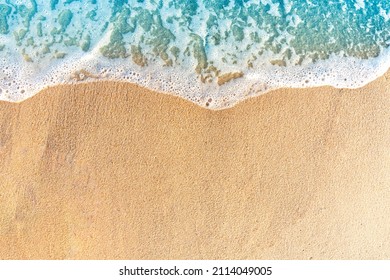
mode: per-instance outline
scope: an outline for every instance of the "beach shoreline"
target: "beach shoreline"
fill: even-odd
[[[390,72],[360,89],[339,89],[328,87],[300,89],[280,89],[243,101],[231,108],[220,110],[206,109],[178,97],[158,93],[127,83],[100,82],[50,88],[20,103],[0,102],[0,244],[0,259],[388,259],[390,255],[390,193],[390,76]]]

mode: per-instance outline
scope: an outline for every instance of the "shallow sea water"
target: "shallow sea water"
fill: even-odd
[[[385,73],[390,66],[390,1],[380,0],[341,0],[337,1],[309,0],[294,1],[282,0],[222,0],[218,1],[204,0],[193,1],[173,0],[108,0],[104,1],[94,0],[0,0],[0,100],[20,101],[32,96],[48,86],[100,80],[112,80],[133,82],[151,89],[179,96],[205,107],[216,109],[229,107],[244,99],[281,87],[309,87],[327,85],[338,87],[353,88],[362,86]]]

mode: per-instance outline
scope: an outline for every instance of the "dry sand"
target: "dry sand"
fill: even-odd
[[[59,87],[47,90],[20,104],[0,102],[0,258],[5,259],[315,259],[390,259],[390,73],[361,89],[351,90],[320,88],[301,90],[282,89],[244,102],[233,108],[221,111],[210,111],[175,97],[151,92],[129,84],[103,83]]]

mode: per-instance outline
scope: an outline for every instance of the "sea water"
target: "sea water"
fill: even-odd
[[[229,107],[244,99],[281,87],[311,87],[325,85],[337,87],[353,88],[363,86],[386,72],[390,64],[390,1],[384,0],[196,0],[0,0],[0,100],[21,101],[49,86],[107,80],[131,82],[154,90],[179,96],[205,107],[216,109]]]

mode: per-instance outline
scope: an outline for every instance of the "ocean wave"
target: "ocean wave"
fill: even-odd
[[[204,107],[219,109],[229,107],[251,96],[255,96],[276,88],[289,87],[297,88],[330,85],[335,87],[354,88],[362,86],[384,74],[390,66],[390,2],[382,0],[371,1],[355,0],[322,1],[318,0],[293,1],[283,0],[222,0],[218,1],[202,0],[194,1],[172,0],[163,1],[143,0],[114,0],[108,1],[88,0],[33,0],[25,1],[7,0],[0,3],[0,100],[21,101],[30,97],[48,86],[103,80],[128,81],[162,92],[183,97]]]

